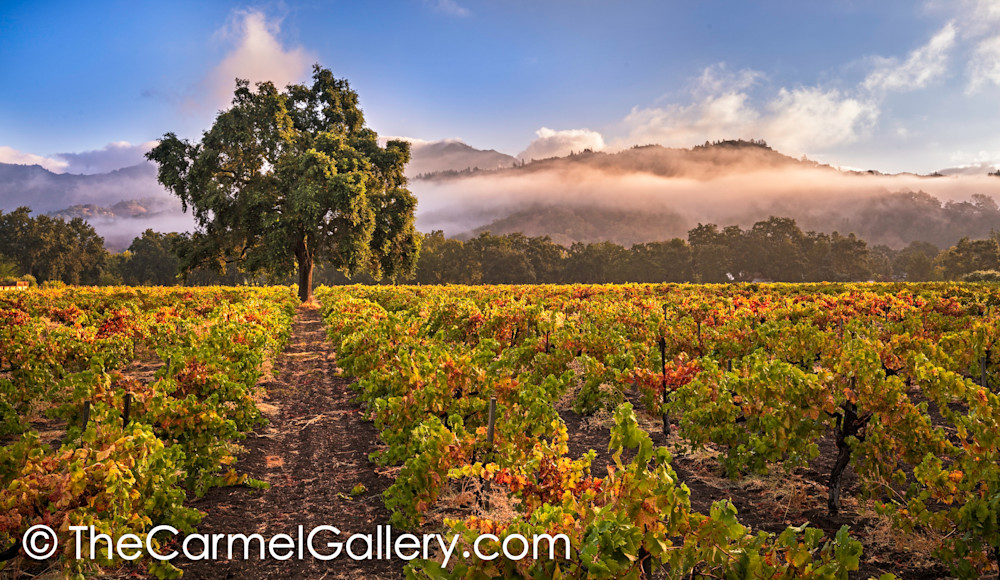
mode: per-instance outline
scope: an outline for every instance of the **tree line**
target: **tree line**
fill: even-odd
[[[871,246],[853,234],[803,232],[792,218],[772,217],[744,229],[737,225],[698,224],[682,238],[624,246],[609,242],[575,243],[568,247],[553,243],[548,236],[530,237],[519,234],[496,235],[486,232],[467,240],[446,237],[440,230],[423,235],[415,274],[379,283],[448,284],[614,283],[694,282],[715,283],[764,281],[794,282],[890,280],[926,281],[935,280],[992,279],[1000,269],[1000,232],[983,239],[964,238],[945,250],[926,242],[914,242],[899,251],[882,245]],[[110,253],[104,248],[103,239],[82,219],[65,220],[43,215],[33,217],[28,207],[0,214],[0,278],[12,279],[27,275],[41,283],[49,281],[87,285],[188,285],[292,283],[293,277],[264,278],[243,272],[234,265],[224,269],[195,268],[182,272],[182,259],[191,235],[145,230],[124,252]],[[316,284],[377,283],[363,272],[350,278],[331,266],[317,266]]]

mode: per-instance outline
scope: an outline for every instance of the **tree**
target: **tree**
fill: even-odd
[[[893,269],[898,278],[911,282],[929,281],[935,278],[934,260],[941,253],[936,246],[928,242],[914,241],[897,253],[893,263]]]
[[[700,224],[688,232],[688,242],[691,252],[692,275],[695,281],[707,283],[724,283],[732,281],[731,271],[733,270],[732,253],[729,244],[731,236],[718,231],[718,226],[714,224]]]
[[[441,230],[436,230],[423,237],[421,247],[416,274],[415,282],[422,284],[474,284],[481,281],[481,272],[480,265],[471,258],[470,252],[466,251],[462,241],[446,238]]]
[[[1000,244],[993,238],[978,240],[971,240],[967,237],[963,237],[956,245],[941,253],[937,259],[940,264],[947,279],[957,279],[966,274],[982,270],[995,270],[1000,268]]]
[[[13,263],[20,272],[34,276],[39,282],[57,280],[70,284],[97,284],[107,262],[108,253],[104,246],[104,241],[89,224],[77,217],[69,221],[44,215],[34,218],[30,216],[31,210],[27,207],[20,207],[6,214],[0,211],[0,256]]]
[[[572,244],[567,255],[564,268],[564,282],[571,283],[592,283],[597,284],[620,283],[625,281],[626,271],[629,259],[629,252],[625,248],[610,241],[585,244],[579,242]]]
[[[495,236],[488,232],[483,232],[478,236],[467,241],[464,245],[467,254],[474,262],[479,264],[482,276],[482,282],[488,284],[530,284],[536,282],[536,274],[529,259],[524,250],[526,238],[521,234],[512,234],[505,236]]]
[[[684,240],[676,238],[669,241],[647,242],[633,245],[630,249],[629,271],[627,277],[628,281],[646,283],[669,282],[683,282],[692,280],[691,263],[691,249]]]
[[[254,91],[246,80],[237,79],[232,107],[221,113],[199,143],[191,143],[168,132],[147,157],[158,164],[158,181],[181,199],[185,212],[190,205],[199,230],[178,248],[183,272],[205,264],[223,272],[228,264],[237,264],[247,272],[265,272],[277,280],[297,269],[299,296],[305,302],[311,295],[313,265],[321,259],[350,275],[366,271],[376,279],[411,274],[417,261],[419,241],[413,225],[416,200],[407,189],[403,170],[410,157],[409,143],[394,139],[380,147],[377,134],[366,126],[357,95],[344,80],[316,64],[311,86],[290,85],[281,93],[269,82],[257,83]]]
[[[165,286],[177,284],[178,260],[172,246],[182,237],[176,233],[163,234],[148,229],[139,237],[135,238],[129,248],[127,257],[120,266],[120,271],[124,282],[131,285],[158,285]]]
[[[804,280],[808,267],[807,259],[803,250],[806,245],[806,237],[792,218],[783,218],[771,216],[768,220],[756,222],[747,234],[752,254],[757,257],[757,270],[767,279],[784,282],[797,282]]]

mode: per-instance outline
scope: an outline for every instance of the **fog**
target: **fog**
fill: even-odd
[[[108,218],[102,217],[90,218],[86,220],[105,241],[105,247],[114,252],[122,251],[128,248],[136,237],[140,236],[147,229],[152,229],[159,233],[193,231],[195,226],[192,214],[171,213],[145,217]]]
[[[747,227],[772,215],[795,218],[804,230],[850,233],[855,225],[863,230],[874,208],[906,221],[937,219],[933,214],[948,202],[967,202],[974,193],[1000,198],[1000,178],[986,175],[972,176],[923,177],[911,175],[890,176],[838,171],[828,167],[803,165],[710,173],[698,171],[698,177],[653,175],[649,173],[621,173],[587,167],[557,167],[536,171],[512,171],[481,173],[462,178],[411,181],[411,189],[418,198],[417,227],[422,231],[440,230],[455,236],[516,212],[551,206],[674,214],[681,218],[676,224],[668,225],[654,238],[684,237],[687,230],[699,223],[738,224]],[[900,247],[910,240],[886,231],[876,242]],[[926,192],[942,203],[936,205],[922,195],[901,205],[899,192]],[[920,212],[927,215],[907,216],[906,212]]]

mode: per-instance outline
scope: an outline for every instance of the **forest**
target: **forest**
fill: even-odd
[[[317,264],[316,284],[389,283],[443,284],[623,283],[691,282],[701,283],[758,282],[804,282],[992,280],[1000,269],[1000,233],[979,239],[963,238],[951,247],[940,248],[931,243],[915,241],[898,251],[885,245],[871,245],[854,234],[804,232],[792,218],[772,217],[744,229],[737,225],[700,224],[682,238],[624,246],[610,242],[557,244],[547,236],[530,237],[519,233],[496,235],[486,232],[465,241],[446,237],[440,230],[423,235],[414,275],[378,280],[363,272],[350,278],[332,267]],[[34,217],[27,207],[0,214],[0,278],[5,280],[28,279],[35,282],[92,285],[168,285],[259,284],[292,281],[291,271],[286,279],[269,279],[241,270],[236,264],[218,264],[182,272],[179,256],[191,241],[189,234],[146,231],[123,252],[110,253],[92,227],[78,217],[69,221],[44,215]]]

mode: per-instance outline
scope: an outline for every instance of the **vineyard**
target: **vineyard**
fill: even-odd
[[[827,284],[823,285],[391,286],[322,287],[316,291],[323,326],[341,374],[354,378],[356,420],[373,422],[379,438],[368,443],[373,471],[391,480],[379,498],[394,529],[457,533],[460,553],[486,532],[502,541],[515,535],[564,534],[570,539],[570,558],[414,560],[405,566],[407,578],[838,578],[879,576],[976,578],[995,572],[1000,552],[1000,350],[1000,289],[987,284]],[[268,478],[241,470],[236,441],[263,425],[261,382],[291,337],[297,302],[290,288],[76,289],[0,294],[0,551],[0,575],[21,563],[18,540],[31,525],[47,524],[66,537],[70,526],[87,525],[115,537],[167,524],[189,533],[210,523],[190,502],[223,487],[265,493]],[[75,560],[63,540],[58,564],[66,575],[91,575],[129,569],[163,578],[181,575],[170,561]],[[303,429],[319,419],[298,418]]]
[[[359,379],[357,388],[386,445],[372,455],[378,463],[402,466],[385,498],[395,526],[418,526],[450,489],[470,484],[490,501],[506,500],[513,506],[502,519],[459,513],[442,521],[469,544],[478,533],[565,533],[573,540],[571,560],[462,562],[445,571],[434,562],[420,561],[409,570],[416,577],[638,577],[654,573],[677,578],[844,578],[862,562],[862,544],[847,526],[825,531],[801,523],[770,533],[743,527],[731,502],[722,498],[701,513],[692,509],[689,489],[672,468],[672,454],[705,456],[708,465],[733,480],[777,473],[789,479],[823,460],[829,465],[821,495],[826,521],[835,521],[847,500],[891,524],[893,536],[912,539],[936,559],[927,576],[977,577],[995,568],[1000,546],[997,511],[1000,500],[998,365],[997,289],[990,286],[902,285],[383,287],[326,288],[318,293],[341,367]],[[582,415],[609,414],[611,462],[604,477],[595,477],[594,452],[570,457],[567,427],[557,408],[563,405]],[[639,429],[637,411],[660,418],[660,437],[673,445],[654,447],[650,429]],[[843,497],[844,473],[856,475],[856,497]],[[496,400],[495,434],[488,423],[490,400]]]
[[[19,553],[21,535],[32,525],[47,524],[62,536],[60,562],[66,576],[90,575],[122,568],[121,560],[79,560],[72,557],[69,526],[94,526],[95,531],[118,537],[130,532],[143,537],[153,525],[170,525],[185,532],[193,532],[202,514],[184,505],[188,494],[196,496],[217,485],[265,487],[267,483],[251,480],[231,466],[235,460],[233,443],[260,422],[255,384],[287,340],[297,301],[289,288],[113,289],[34,290],[0,296],[0,442],[0,544],[6,561]],[[142,563],[157,577],[177,577],[180,571],[170,563],[154,560]]]

